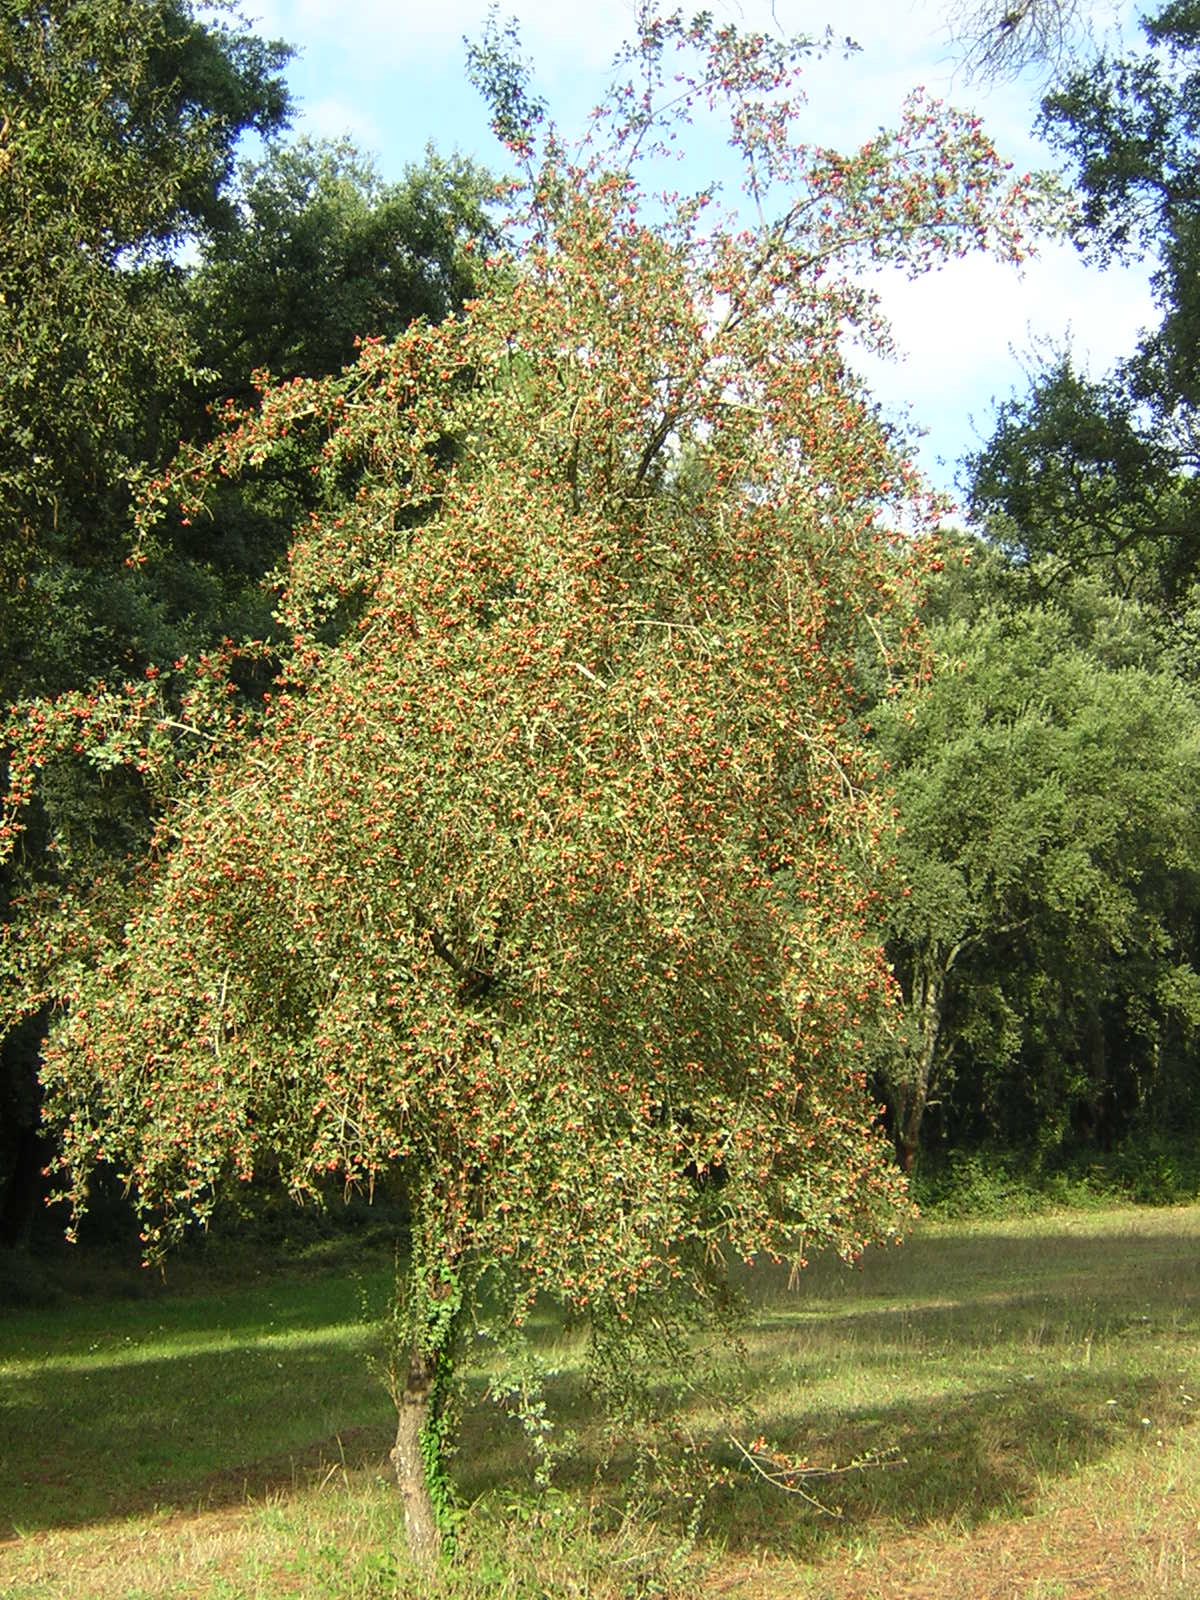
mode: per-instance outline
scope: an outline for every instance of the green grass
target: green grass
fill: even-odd
[[[0,1534],[97,1521],[119,1511],[244,1498],[243,1488],[278,1481],[282,1465],[386,1420],[387,1401],[365,1363],[370,1333],[362,1318],[360,1286],[381,1305],[387,1279],[386,1265],[380,1264],[362,1285],[351,1274],[276,1276],[220,1289],[57,1304],[46,1310],[25,1309],[0,1319]]]
[[[468,1407],[457,1471],[469,1512],[461,1561],[441,1585],[446,1597],[691,1595],[701,1592],[811,1600],[937,1600],[944,1595],[1186,1597],[1200,1590],[1200,1206],[1163,1210],[1093,1210],[1001,1222],[926,1222],[903,1248],[870,1253],[857,1270],[818,1261],[792,1292],[778,1271],[755,1271],[746,1282],[756,1313],[741,1381],[769,1438],[825,1467],[875,1453],[888,1464],[805,1482],[820,1508],[738,1472],[708,1497],[693,1541],[684,1511],[622,1521],[596,1473],[599,1431],[581,1382],[579,1346],[548,1318],[539,1331],[562,1371],[554,1390],[580,1440],[555,1492],[538,1502],[517,1427],[484,1402]],[[286,1595],[345,1600],[431,1593],[398,1555],[397,1504],[385,1472],[391,1406],[368,1368],[362,1297],[382,1303],[389,1263],[356,1245],[352,1263],[237,1279],[201,1262],[176,1273],[183,1285],[136,1295],[73,1297],[0,1315],[0,1595],[9,1600],[251,1599]],[[697,1398],[690,1421],[719,1441],[722,1418]]]

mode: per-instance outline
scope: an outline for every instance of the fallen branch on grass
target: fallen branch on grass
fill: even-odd
[[[907,1459],[894,1447],[881,1451],[870,1451],[847,1463],[816,1467],[804,1459],[797,1460],[769,1447],[765,1439],[761,1437],[748,1446],[731,1434],[728,1440],[754,1472],[773,1487],[797,1496],[823,1514],[840,1520],[842,1508],[827,1506],[804,1487],[804,1482],[837,1477],[874,1468],[896,1467],[906,1464]]]

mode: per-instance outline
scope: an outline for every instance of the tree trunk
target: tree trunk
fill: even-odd
[[[914,1169],[919,1139],[906,1131],[902,1124],[906,1119],[900,1119],[897,1125],[895,1141],[898,1163],[902,1172],[907,1176],[911,1175]]]
[[[389,1387],[397,1410],[397,1436],[390,1456],[403,1506],[409,1557],[418,1568],[428,1572],[453,1545],[452,1521],[453,1491],[445,1469],[452,1415],[456,1349],[466,1305],[462,1264],[458,1250],[444,1239],[428,1218],[436,1215],[436,1203],[427,1198],[412,1207],[411,1257],[406,1264],[397,1259],[396,1297],[393,1308]]]
[[[54,1155],[54,1143],[40,1124],[42,1093],[38,1075],[40,1055],[50,1017],[48,1005],[16,1025],[0,1044],[0,1163],[0,1245],[16,1248],[27,1245],[35,1222],[43,1209],[47,1190],[41,1173]]]
[[[928,963],[914,970],[909,1010],[917,1028],[917,1041],[908,1076],[893,1087],[893,1133],[899,1165],[905,1174],[911,1174],[915,1165],[922,1123],[935,1073],[945,997],[946,969],[935,965],[931,958]]]
[[[434,1378],[434,1363],[415,1349],[411,1356],[404,1389],[397,1399],[398,1424],[395,1444],[390,1454],[404,1508],[405,1531],[410,1554],[415,1564],[427,1570],[434,1566],[440,1553],[442,1540],[429,1487],[421,1439],[430,1421],[430,1395]]]

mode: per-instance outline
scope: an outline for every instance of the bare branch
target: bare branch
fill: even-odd
[[[951,0],[945,18],[952,49],[959,54],[968,81],[995,82],[1014,79],[1027,70],[1041,68],[1046,78],[1055,75],[1078,46],[1091,37],[1089,7],[1084,0]]]

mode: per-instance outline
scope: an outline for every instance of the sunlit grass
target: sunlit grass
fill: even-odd
[[[476,1372],[456,1474],[470,1507],[459,1563],[443,1580],[444,1595],[690,1595],[704,1591],[823,1600],[986,1594],[1184,1597],[1200,1590],[1200,1208],[1062,1214],[1006,1223],[924,1224],[903,1248],[871,1252],[858,1269],[820,1261],[789,1291],[784,1272],[756,1270],[744,1284],[755,1308],[746,1369],[726,1376],[749,1394],[758,1431],[823,1468],[869,1458],[883,1464],[804,1482],[818,1506],[740,1473],[709,1495],[693,1541],[685,1510],[622,1523],[598,1467],[599,1427],[583,1382],[581,1342],[545,1318],[538,1333],[555,1368],[554,1396],[579,1438],[554,1494],[539,1503],[519,1427],[480,1397],[486,1374]],[[208,1291],[77,1302],[0,1317],[0,1538],[0,1592],[9,1600],[133,1600],[133,1596],[234,1600],[285,1594],[339,1600],[433,1593],[405,1567],[386,1464],[391,1406],[366,1360],[372,1340],[360,1307],[383,1302],[389,1263],[379,1257],[343,1273],[278,1275]],[[697,1392],[689,1420],[733,1461],[728,1418]]]

